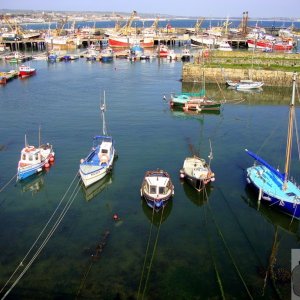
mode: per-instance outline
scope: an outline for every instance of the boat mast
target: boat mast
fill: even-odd
[[[295,112],[295,108],[294,104],[295,100],[296,78],[296,73],[294,73],[293,76],[293,80],[292,99],[290,105],[289,115],[289,119],[287,137],[286,153],[285,168],[285,176],[283,185],[283,189],[284,191],[287,187],[288,176],[291,158],[292,141],[293,131],[293,124]]]
[[[41,145],[41,126],[39,126],[39,148]]]
[[[100,109],[102,113],[102,118],[103,124],[102,129],[103,127],[103,134],[104,136],[107,135],[107,132],[105,120],[105,115],[104,113],[106,109],[105,96],[105,90],[104,92],[104,101],[102,105],[100,105]]]

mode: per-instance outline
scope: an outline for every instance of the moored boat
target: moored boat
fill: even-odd
[[[17,180],[22,180],[30,176],[40,172],[45,168],[47,168],[51,165],[49,164],[54,161],[55,155],[52,145],[48,143],[40,145],[37,147],[28,144],[25,135],[25,146],[21,152],[21,157],[18,163],[17,174]]]
[[[251,48],[265,49],[267,48],[272,50],[281,51],[288,51],[293,49],[293,43],[290,41],[286,42],[282,41],[278,41],[263,39],[256,40],[254,39],[248,39],[247,42],[248,47]]]
[[[220,110],[221,108],[221,102],[219,101],[208,99],[207,97],[203,96],[204,97],[198,96],[190,96],[185,94],[182,94],[178,95],[171,95],[170,106],[172,108],[181,108],[185,111],[191,110],[194,111],[201,112],[199,111],[210,110]]]
[[[292,99],[290,105],[288,128],[287,134],[286,155],[284,172],[282,173],[276,168],[272,166],[263,159],[254,153],[246,149],[246,152],[259,163],[251,167],[247,168],[246,177],[247,183],[254,187],[257,192],[258,190],[258,201],[262,201],[269,204],[269,206],[279,210],[279,211],[292,217],[293,218],[300,219],[300,189],[296,182],[291,180],[289,177],[289,173],[291,162],[293,127],[295,120],[295,104],[296,82],[296,73],[293,76],[293,82]]]
[[[114,53],[111,47],[106,47],[108,48],[103,49],[100,54],[101,60],[103,62],[111,62],[113,59]]]
[[[180,178],[183,179],[192,186],[198,191],[202,191],[204,187],[211,182],[215,181],[215,175],[211,170],[210,165],[202,158],[196,157],[198,156],[195,156],[191,157],[186,157],[183,164],[183,168],[180,171]],[[210,157],[212,156],[211,154]]]
[[[104,95],[104,103],[101,107],[102,118],[103,122],[103,135],[93,137],[93,144],[92,148],[90,152],[86,158],[81,160],[79,168],[79,172],[82,180],[86,188],[87,187],[100,180],[112,170],[113,166],[114,159],[116,155],[114,145],[114,141],[112,137],[107,135],[105,119],[104,113],[106,108],[105,99]]]
[[[174,195],[174,187],[169,174],[166,171],[158,169],[159,170],[151,170],[146,172],[140,189],[141,197],[145,199],[147,205],[156,211],[158,211],[167,204],[167,203]]]
[[[241,80],[237,81],[227,80],[226,83],[229,86],[235,88],[239,90],[260,89],[258,88],[261,88],[264,84],[264,83],[260,81],[254,81],[250,79],[249,80],[245,79],[246,80]]]
[[[36,69],[26,65],[21,65],[19,68],[19,77],[24,78],[24,77],[28,77],[34,75],[36,73]]]

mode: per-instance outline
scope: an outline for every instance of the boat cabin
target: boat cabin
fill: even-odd
[[[99,152],[98,155],[100,162],[100,164],[107,164],[109,161],[110,160],[113,149],[113,146],[111,142],[109,142],[103,141],[100,146]]]
[[[156,176],[158,177],[146,177],[146,189],[150,195],[167,195],[170,189],[170,183],[169,178],[160,176]]]
[[[40,149],[38,149],[33,146],[28,146],[24,148],[23,148],[21,152],[21,156],[19,164],[22,168],[22,166],[30,165],[34,164],[41,163],[42,159],[41,152],[40,154]]]

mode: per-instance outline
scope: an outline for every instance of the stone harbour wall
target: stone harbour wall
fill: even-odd
[[[291,86],[292,80],[293,72],[276,71],[264,70],[258,70],[246,68],[247,69],[241,69],[221,68],[223,67],[216,68],[206,67],[200,64],[184,64],[182,70],[182,82],[202,82],[205,77],[205,82],[212,83],[224,83],[228,80],[251,79],[255,81],[263,81],[265,86]],[[297,78],[298,84],[300,83],[299,75]]]

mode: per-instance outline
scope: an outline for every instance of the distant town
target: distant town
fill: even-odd
[[[93,12],[85,11],[87,12],[57,11],[34,11],[30,10],[26,11],[22,10],[12,10],[0,9],[0,25],[7,25],[7,17],[14,23],[21,24],[39,23],[58,22],[62,20],[67,20],[71,22],[106,21],[124,21],[130,17],[131,13],[119,12]],[[153,20],[158,17],[162,20],[183,19],[201,19],[206,17],[204,16],[193,16],[187,17],[181,16],[177,16],[162,14],[153,14],[137,13],[135,17],[136,20]],[[295,18],[281,17],[275,19],[265,18],[255,18],[255,20],[269,20],[284,21],[299,22],[300,18],[296,19]],[[219,20],[217,19],[223,20],[227,18],[226,16],[221,17],[219,16],[209,17],[209,19]],[[242,20],[242,11],[240,16],[230,17],[231,20]]]

